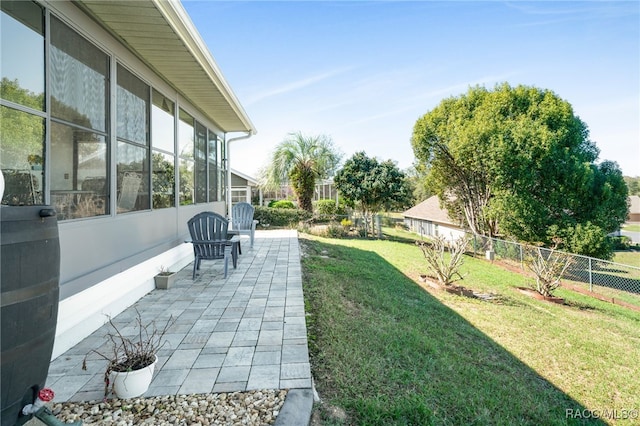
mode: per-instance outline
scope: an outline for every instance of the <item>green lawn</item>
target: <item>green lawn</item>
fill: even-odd
[[[617,263],[638,267],[640,268],[640,251],[636,250],[627,250],[625,251],[616,251],[614,255],[613,261]]]
[[[478,259],[465,257],[463,286],[498,295],[496,301],[488,302],[456,296],[440,291],[426,291],[417,284],[418,275],[426,272],[421,250],[408,242],[381,240],[331,240],[301,234],[300,241],[305,253],[302,264],[312,369],[318,390],[325,403],[317,409],[325,424],[388,425],[462,424],[493,425],[531,424],[604,424],[598,421],[566,418],[566,410],[617,410],[619,416],[625,410],[640,409],[640,313],[563,290],[557,293],[567,299],[568,305],[561,306],[528,298],[512,289],[526,284],[526,278]],[[333,416],[327,406],[339,407],[348,413],[346,421]],[[637,420],[607,419],[606,423],[636,425]]]
[[[624,224],[623,226],[622,224],[622,229],[626,231],[633,232],[640,232],[640,224]]]

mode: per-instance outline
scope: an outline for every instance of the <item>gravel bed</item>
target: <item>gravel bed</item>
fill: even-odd
[[[50,410],[63,422],[81,421],[86,425],[110,425],[117,426],[140,425],[263,425],[273,424],[284,402],[287,390],[261,390],[242,392],[189,395],[176,395],[129,399],[125,400],[115,399],[100,401],[54,403]]]

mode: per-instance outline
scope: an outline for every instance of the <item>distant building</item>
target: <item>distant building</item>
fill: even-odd
[[[237,170],[231,168],[231,205],[235,204],[239,202],[246,202],[251,204],[253,199],[262,200],[262,193],[258,186],[258,180]],[[257,202],[260,206],[260,201]]]
[[[461,225],[456,223],[449,217],[448,212],[440,207],[438,196],[433,196],[404,212],[403,211],[404,222],[410,231],[414,232],[423,236],[436,236],[440,235],[453,240],[462,237],[466,234]]]
[[[640,196],[636,195],[631,195],[633,196],[629,196],[629,204],[630,202],[629,214],[627,220],[629,222],[640,222]]]

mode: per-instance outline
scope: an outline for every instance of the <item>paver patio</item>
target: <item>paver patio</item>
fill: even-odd
[[[168,290],[154,290],[112,320],[125,336],[135,334],[137,310],[145,323],[152,320],[161,328],[171,316],[176,319],[166,335],[167,342],[158,354],[159,359],[151,385],[145,396],[243,391],[257,389],[311,388],[311,377],[307,342],[299,247],[296,231],[288,230],[257,231],[254,247],[250,248],[248,238],[242,237],[242,250],[237,269],[230,268],[228,279],[223,279],[223,261],[203,261],[196,280],[191,279],[192,263],[179,272],[175,286]],[[103,376],[106,362],[94,354],[89,357],[86,372],[81,369],[83,359],[93,348],[107,354],[109,347],[105,336],[111,327],[107,324],[51,362],[46,385],[56,392],[56,402],[102,400],[104,393]]]

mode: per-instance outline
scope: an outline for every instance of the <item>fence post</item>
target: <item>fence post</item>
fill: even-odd
[[[522,244],[518,243],[520,256],[521,269],[524,269],[524,263],[523,252],[523,248]]]
[[[593,258],[589,257],[589,291],[591,292],[593,291],[592,286],[593,286],[592,275],[592,259]]]

